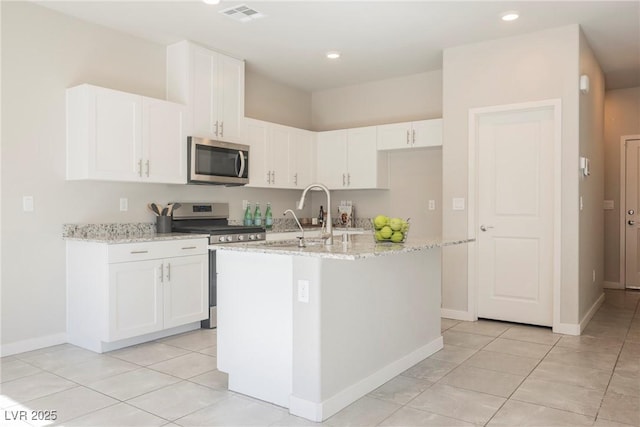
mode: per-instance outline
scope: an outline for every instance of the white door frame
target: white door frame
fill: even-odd
[[[478,167],[477,128],[480,116],[501,112],[524,110],[552,109],[554,116],[554,164],[553,225],[553,249],[554,253],[553,270],[553,332],[577,334],[573,331],[567,331],[560,322],[561,252],[561,174],[562,168],[561,143],[562,139],[561,102],[559,98],[539,101],[475,108],[469,109],[468,164],[468,204],[469,208],[468,217],[468,239],[477,239],[478,221],[478,202],[477,198],[478,188]],[[468,244],[468,312],[473,320],[477,320],[478,271],[477,267],[478,259],[478,246],[476,242]]]
[[[640,135],[625,135],[620,137],[620,196],[619,200],[620,222],[620,282],[619,282],[621,289],[626,289],[626,210],[626,141],[640,139]]]

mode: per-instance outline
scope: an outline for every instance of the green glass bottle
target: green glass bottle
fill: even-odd
[[[273,223],[273,219],[272,215],[271,204],[267,202],[267,206],[265,214],[265,228],[268,230],[272,229]]]
[[[259,203],[257,201],[253,219],[255,227],[256,226],[262,226],[262,216]]]
[[[247,204],[244,216],[244,225],[247,226],[252,226],[253,224],[253,216],[251,210],[251,205],[252,204],[248,203]]]

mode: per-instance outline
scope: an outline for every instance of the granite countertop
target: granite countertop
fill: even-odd
[[[62,236],[66,240],[113,244],[145,242],[189,239],[200,238],[208,238],[209,234],[179,233],[157,233],[154,223],[106,223],[104,224],[64,224]]]
[[[353,235],[350,242],[346,244],[341,243],[339,236],[334,236],[334,244],[330,246],[316,244],[301,248],[296,247],[297,241],[292,240],[276,242],[244,243],[229,245],[209,245],[210,249],[260,253],[275,255],[284,255],[318,257],[332,259],[353,260],[379,256],[418,251],[452,245],[467,243],[475,240],[466,238],[445,240],[437,238],[429,239],[410,239],[405,243],[375,243],[371,235]]]
[[[300,228],[296,226],[294,227],[283,228],[267,230],[267,234],[277,233],[294,232],[300,232]],[[345,232],[349,231],[356,232],[363,232],[367,231],[372,232],[364,228],[357,228],[335,227],[334,225],[333,230],[335,232]],[[303,230],[306,232],[321,231],[323,227],[319,226],[307,226],[303,225]]]

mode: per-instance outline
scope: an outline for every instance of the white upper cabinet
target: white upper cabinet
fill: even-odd
[[[181,41],[167,47],[167,95],[169,100],[186,104],[189,112],[189,122],[187,131],[189,135],[231,142],[240,142],[241,125],[244,114],[244,62],[210,50],[187,41]]]
[[[291,188],[298,188],[303,189],[314,181],[316,172],[315,147],[315,140],[314,136],[315,132],[301,129],[289,128],[291,135],[289,148],[290,152],[291,165],[290,169],[291,179],[290,177]]]
[[[255,187],[288,188],[289,154],[289,143],[287,134],[282,132],[272,124],[267,122],[246,118],[245,121],[245,143],[250,146],[249,161],[249,182],[248,186]]]
[[[331,189],[364,189],[387,188],[388,184],[388,165],[386,153],[379,153],[376,146],[377,130],[375,126],[350,129],[322,132],[318,133],[317,140],[317,181],[326,185]]]
[[[290,130],[286,126],[270,123],[267,125],[268,131],[268,144],[267,157],[271,173],[269,185],[278,188],[290,188],[292,185],[292,164],[294,160],[291,155],[290,148],[292,144]]]
[[[172,183],[186,183],[186,141],[184,130],[186,110],[183,105],[85,84],[67,89],[67,180],[87,179],[121,181],[134,181]]]
[[[249,169],[249,186],[253,187],[274,188],[303,188],[313,181],[314,165],[313,132],[258,120],[245,118],[244,123],[244,141],[250,146]]]
[[[186,137],[185,130],[186,108],[182,105],[166,101],[143,97],[142,102],[142,131],[144,168],[144,176],[149,182],[166,183],[186,183]]]
[[[319,132],[317,135],[317,174],[316,172],[317,182],[322,183],[330,189],[342,189],[346,188],[346,176],[348,167],[347,160],[347,130],[336,130],[332,131]]]
[[[377,145],[378,143],[378,150],[389,150],[413,148],[442,146],[442,119],[433,119],[411,122],[390,124],[377,126],[378,130]]]

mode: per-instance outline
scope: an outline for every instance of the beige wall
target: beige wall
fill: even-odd
[[[620,206],[620,159],[621,137],[625,135],[640,135],[640,87],[632,88],[607,91],[605,95],[604,151],[605,171],[605,180],[604,199],[614,200],[614,209],[605,211],[604,216],[605,231],[604,272],[605,287],[620,287],[625,285],[620,283],[620,209],[625,208]]]
[[[312,129],[311,114],[311,94],[291,87],[268,78],[254,71],[250,63],[247,62],[245,72],[245,115],[248,117],[308,130]]]
[[[579,320],[578,297],[578,203],[579,179],[577,166],[579,149],[578,138],[578,66],[579,26],[568,26],[520,36],[455,47],[444,51],[443,66],[443,107],[444,129],[443,164],[443,236],[450,237],[466,236],[467,232],[468,211],[453,211],[451,207],[453,197],[468,197],[468,114],[470,108],[553,99],[560,99],[562,104],[562,270],[561,321],[576,324]],[[454,245],[443,250],[443,307],[452,310],[467,312],[470,306],[467,296],[467,247]]]
[[[592,306],[602,294],[603,290],[604,256],[604,214],[603,210],[604,190],[604,75],[582,31],[580,31],[579,48],[579,75],[588,75],[590,82],[590,89],[588,93],[579,95],[579,145],[580,155],[590,159],[591,175],[580,177],[580,194],[583,198],[584,209],[580,212],[579,245],[579,320],[582,320]]]
[[[320,131],[409,121],[442,117],[442,71],[438,70],[391,79],[366,83],[345,87],[313,92],[312,97],[312,120],[313,130]]]
[[[89,83],[159,98],[165,97],[165,47],[66,16],[28,2],[0,2],[2,10],[2,162],[1,166],[2,200],[2,307],[2,345],[10,344],[14,347],[53,344],[64,340],[66,311],[65,298],[65,246],[60,234],[63,223],[126,222],[153,222],[153,215],[144,208],[149,201],[164,203],[173,200],[196,201],[200,200],[227,201],[231,204],[231,218],[242,219],[242,199],[264,202],[271,201],[276,212],[294,206],[300,191],[173,185],[65,181],[65,88],[81,83]],[[35,212],[21,212],[23,195],[34,196]],[[129,198],[129,212],[119,212],[120,197]]]

